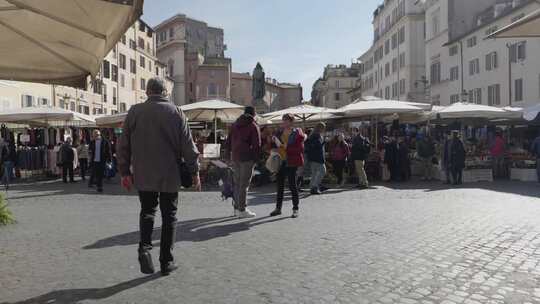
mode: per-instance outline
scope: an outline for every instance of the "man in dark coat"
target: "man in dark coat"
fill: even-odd
[[[400,177],[400,171],[399,156],[398,145],[395,138],[390,138],[392,139],[387,139],[384,146],[385,150],[384,157],[384,162],[387,166],[390,173],[390,181],[399,181]]]
[[[465,161],[466,155],[464,145],[459,136],[459,131],[453,131],[452,140],[450,144],[450,163],[452,174],[453,181],[454,185],[459,185],[463,183],[463,179],[462,174],[465,167]]]
[[[325,155],[325,141],[322,135],[326,128],[325,124],[321,122],[315,127],[305,144],[305,152],[308,164],[309,164],[311,173],[311,179],[310,184],[311,194],[316,195],[321,195],[321,185],[322,181],[326,174]]]
[[[416,149],[418,156],[421,160],[423,170],[423,174],[422,181],[431,181],[433,173],[433,159],[435,155],[435,146],[429,134],[424,135],[419,135],[417,140]]]
[[[105,173],[105,169],[106,163],[110,162],[112,158],[111,149],[110,143],[106,139],[102,137],[100,130],[94,130],[93,135],[93,139],[89,146],[89,150],[91,167],[91,171],[90,186],[94,183],[97,187],[98,192],[103,192],[103,180]]]
[[[445,172],[445,184],[450,184],[452,183],[452,179],[451,177],[452,173],[451,162],[451,148],[452,138],[450,133],[445,134],[444,149],[442,152],[442,163],[443,169]]]
[[[187,120],[182,111],[168,100],[165,96],[166,91],[163,81],[158,78],[151,78],[147,84],[147,91],[148,99],[143,103],[132,106],[125,120],[123,132],[118,144],[117,154],[119,171],[122,177],[122,186],[129,191],[133,185],[138,191],[141,204],[140,225],[139,261],[142,273],[149,274],[155,272],[150,252],[152,248],[152,236],[154,225],[154,220],[158,205],[161,211],[162,221],[160,249],[160,262],[162,275],[167,275],[177,268],[174,263],[173,250],[176,239],[178,195],[181,185],[180,170],[181,160],[185,163],[188,173],[192,178],[194,188],[199,192],[201,188],[199,174],[199,152],[193,140]]]
[[[227,147],[231,154],[231,158],[233,162],[234,178],[234,189],[235,215],[241,218],[251,218],[256,216],[255,213],[246,208],[247,204],[247,196],[253,175],[253,171],[257,160],[259,160],[261,152],[261,139],[260,130],[255,120],[256,113],[254,107],[246,107],[245,112],[232,126],[227,141]]]
[[[68,183],[68,175],[69,177],[69,182],[74,183],[74,164],[75,154],[71,145],[72,139],[68,137],[63,144],[60,149],[62,164],[62,178],[64,183]]]
[[[398,145],[399,165],[399,170],[400,174],[399,179],[401,181],[406,181],[410,180],[411,176],[411,164],[409,154],[410,151],[408,147],[408,144],[405,138],[400,138],[399,141]]]

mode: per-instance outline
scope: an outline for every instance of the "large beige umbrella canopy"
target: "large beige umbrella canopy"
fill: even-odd
[[[21,81],[39,82],[84,87],[88,75],[96,76],[99,71],[102,60],[126,31],[142,14],[143,0],[0,0],[0,79],[7,79]]]
[[[510,24],[495,32],[486,37],[489,38],[523,38],[540,37],[540,10],[538,10],[522,18],[515,22]]]
[[[121,125],[125,120],[127,116],[127,112],[116,114],[111,115],[107,115],[99,116],[95,118],[96,125],[99,127],[113,127]]]
[[[215,143],[217,143],[217,120],[232,122],[233,121],[243,114],[245,107],[240,105],[222,100],[214,99],[216,100],[210,100],[198,102],[182,106],[180,108],[190,120],[197,121],[214,122],[214,133]]]

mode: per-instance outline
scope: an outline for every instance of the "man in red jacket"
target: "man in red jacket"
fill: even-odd
[[[247,204],[247,195],[251,181],[256,161],[259,161],[261,150],[261,137],[259,128],[255,121],[256,112],[254,108],[249,106],[245,108],[245,113],[232,125],[227,142],[228,149],[231,153],[233,163],[234,177],[234,183],[235,215],[241,218],[251,218],[256,216],[255,213],[246,208]]]

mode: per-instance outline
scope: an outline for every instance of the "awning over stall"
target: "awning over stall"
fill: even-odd
[[[7,110],[0,112],[0,123],[9,123],[30,124],[34,123],[40,125],[57,125],[69,122],[77,122],[81,125],[91,125],[95,124],[95,120],[90,116],[79,113],[57,108],[51,108],[45,107],[41,108],[31,107],[26,108]]]

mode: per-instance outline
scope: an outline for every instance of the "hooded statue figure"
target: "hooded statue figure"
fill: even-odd
[[[260,63],[257,63],[257,64],[253,72],[253,76],[252,93],[253,100],[262,100],[264,97],[266,93],[265,84],[265,73]]]

